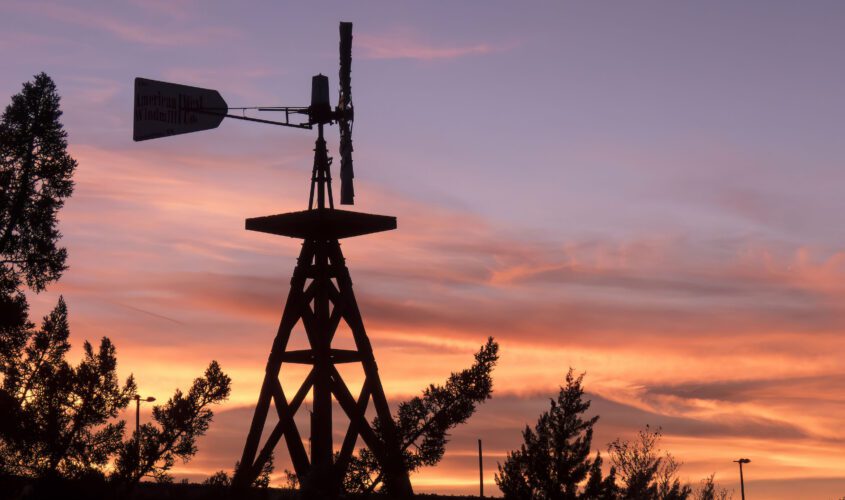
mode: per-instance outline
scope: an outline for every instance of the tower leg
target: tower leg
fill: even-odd
[[[338,270],[337,280],[340,295],[344,300],[344,316],[352,331],[357,350],[361,355],[366,379],[371,385],[373,402],[380,422],[388,424],[383,426],[385,457],[381,464],[385,479],[385,486],[391,498],[409,498],[413,496],[413,491],[398,438],[379,374],[372,347],[368,338],[352,287],[352,280],[339,244],[336,239],[331,246],[332,263]]]
[[[278,379],[283,357],[293,328],[301,317],[302,308],[307,307],[307,292],[304,288],[306,277],[303,269],[310,264],[313,257],[313,243],[305,241],[291,280],[291,288],[285,306],[280,324],[265,369],[265,375],[243,453],[233,480],[233,488],[248,488],[259,474],[264,464],[269,457],[269,453],[262,453],[258,458],[263,460],[256,461],[256,455],[272,398],[276,400],[277,410],[280,404],[278,392],[281,390]],[[268,439],[270,453],[283,434],[289,442],[288,446],[297,475],[304,477],[310,469],[307,456],[301,444],[298,448],[292,434],[297,430],[292,418],[296,411],[296,407],[288,407],[279,412],[280,423]],[[274,387],[279,385],[279,391]]]

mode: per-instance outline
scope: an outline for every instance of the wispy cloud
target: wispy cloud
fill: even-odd
[[[596,446],[648,423],[665,427],[668,448],[688,462],[692,481],[721,468],[712,443],[720,442],[720,453],[777,449],[782,459],[767,466],[769,473],[796,478],[806,463],[825,473],[823,458],[840,446],[842,435],[831,416],[841,412],[841,401],[824,393],[824,380],[841,380],[842,331],[845,258],[839,252],[827,253],[767,240],[696,240],[680,237],[532,239],[483,218],[374,189],[367,200],[395,208],[402,230],[346,242],[343,248],[356,281],[356,294],[378,357],[388,396],[396,402],[463,365],[488,334],[502,343],[502,358],[496,373],[496,399],[459,433],[444,463],[455,475],[420,475],[420,489],[461,489],[462,470],[469,471],[470,433],[503,436],[490,441],[491,459],[518,445],[520,427],[534,420],[570,365],[588,370],[595,411],[603,416]],[[122,369],[133,371],[149,390],[162,395],[194,376],[210,358],[218,358],[237,383],[231,401],[191,466],[176,472],[198,479],[232,463],[248,423],[249,405],[255,398],[298,248],[298,242],[242,231],[243,217],[301,208],[294,204],[279,204],[280,188],[292,190],[281,199],[295,200],[302,186],[299,156],[279,160],[283,168],[269,166],[270,151],[239,158],[207,152],[177,153],[162,141],[157,153],[75,146],[72,151],[80,159],[77,192],[67,205],[62,222],[71,256],[71,270],[51,292],[64,293],[70,305],[75,338],[109,335],[121,349]],[[437,367],[418,362],[421,356],[437,355]],[[252,179],[231,165],[249,162]],[[815,402],[809,408],[804,395],[811,394]],[[299,330],[293,342],[305,342]],[[747,373],[765,374],[749,381]]]
[[[408,59],[429,61],[436,60],[444,60],[489,54],[506,50],[512,46],[486,42],[464,43],[432,42],[427,40],[423,40],[421,36],[408,31],[396,31],[385,34],[370,34],[364,33],[355,35],[355,44],[361,51],[361,57],[368,59]]]
[[[67,40],[55,35],[51,35],[21,31],[4,31],[0,33],[0,50],[11,50],[20,48],[22,46],[26,46],[31,48],[36,47],[42,48],[67,44]]]
[[[173,47],[206,45],[215,40],[230,40],[238,35],[233,28],[225,26],[190,26],[182,22],[175,24],[167,22],[133,22],[117,16],[105,13],[103,9],[75,7],[60,3],[50,3],[48,4],[16,4],[17,9],[29,11],[40,16],[45,16],[59,22],[70,23],[107,33],[123,41],[154,47]]]
[[[122,88],[122,83],[111,79],[95,77],[87,77],[78,76],[68,78],[69,85],[68,86],[75,95],[75,101],[81,101],[82,106],[100,106],[112,103],[115,97],[119,95]]]
[[[163,76],[165,80],[187,84],[193,86],[206,87],[219,90],[230,106],[255,105],[276,105],[278,96],[263,89],[260,83],[280,76],[285,72],[271,67],[245,66],[234,63],[221,68],[201,68],[182,66],[165,70]]]

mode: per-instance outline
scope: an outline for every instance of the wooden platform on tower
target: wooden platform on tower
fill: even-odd
[[[322,239],[333,240],[397,229],[397,222],[395,217],[362,213],[336,209],[317,209],[246,219],[245,229],[249,230],[291,237],[311,240]]]

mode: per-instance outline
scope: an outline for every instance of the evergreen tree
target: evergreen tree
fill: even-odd
[[[584,375],[575,377],[571,368],[567,374],[565,387],[561,387],[557,400],[550,400],[550,410],[541,415],[534,429],[527,426],[523,432],[524,442],[520,449],[509,453],[504,464],[499,466],[496,482],[507,498],[546,500],[568,500],[581,498],[580,485],[590,472],[592,483],[590,493],[600,499],[605,482],[601,478],[601,460],[598,455],[594,461],[589,459],[594,425],[599,416],[584,419],[583,414],[590,408],[590,400],[585,401],[582,383]]]
[[[142,426],[136,434],[119,449],[113,477],[132,486],[138,483],[143,477],[148,476],[162,482],[172,481],[168,473],[178,459],[187,462],[197,452],[196,439],[205,434],[213,418],[213,412],[208,408],[227,399],[230,393],[231,380],[222,370],[216,361],[212,361],[202,377],[195,379],[186,395],[177,389],[173,397],[164,404],[153,408],[152,416],[155,423],[149,423]]]
[[[66,134],[60,122],[59,98],[54,82],[43,72],[24,85],[22,91],[14,97],[0,118],[0,374],[4,379],[0,395],[0,470],[15,470],[17,460],[12,458],[15,440],[22,434],[21,424],[24,420],[18,397],[8,392],[14,381],[5,381],[7,377],[16,375],[5,370],[15,368],[17,359],[34,334],[34,326],[28,319],[29,308],[21,286],[25,283],[37,292],[43,290],[46,284],[57,279],[65,268],[66,250],[55,246],[59,238],[56,215],[73,188],[71,178],[77,162],[66,152]]]
[[[107,338],[103,338],[97,352],[86,341],[83,360],[75,368],[66,362],[65,355],[70,347],[66,305],[61,297],[57,306],[44,320],[40,330],[28,330],[25,342],[5,360],[0,370],[3,375],[3,387],[18,421],[1,435],[0,458],[7,472],[18,475],[40,477],[79,477],[91,474],[102,468],[121,445],[124,422],[111,422],[128,403],[135,391],[135,385],[131,375],[122,386],[117,378],[115,349]]]
[[[591,464],[588,479],[583,492],[580,497],[585,500],[616,500],[619,495],[619,489],[616,483],[616,472],[615,468],[611,466],[609,473],[606,477],[602,478],[602,470],[603,460],[598,452],[596,457]]]
[[[0,279],[6,292],[25,283],[35,291],[42,291],[48,282],[57,280],[66,266],[67,250],[56,246],[61,235],[57,228],[57,213],[73,190],[72,175],[78,163],[67,153],[67,134],[59,120],[62,113],[59,107],[60,98],[52,78],[41,72],[30,82],[24,83],[22,92],[14,96],[0,119],[0,260]]]
[[[498,345],[491,336],[475,355],[475,362],[470,368],[451,374],[444,386],[431,385],[423,391],[423,395],[400,404],[394,422],[403,455],[410,473],[422,467],[435,465],[442,459],[449,436],[449,430],[469,419],[475,411],[478,404],[490,398],[492,391],[492,371],[498,359]],[[369,449],[363,448],[350,459],[343,486],[347,492],[372,492],[382,483],[383,475],[377,459]],[[382,432],[376,418],[374,429],[377,435],[381,436]]]
[[[48,282],[58,279],[65,267],[66,251],[55,246],[60,236],[56,226],[56,214],[73,189],[72,175],[77,162],[67,154],[66,134],[60,122],[59,96],[50,77],[42,73],[23,85],[23,90],[14,96],[0,119],[0,367],[13,367],[15,356],[23,350],[35,327],[28,319],[29,306],[21,288],[25,282],[36,291],[42,291]],[[21,413],[15,396],[9,393],[5,384],[0,390],[0,447],[0,471],[10,463],[4,458],[10,451],[8,439],[20,434]],[[0,371],[4,378],[10,376],[4,371]]]

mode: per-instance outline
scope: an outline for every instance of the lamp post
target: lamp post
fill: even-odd
[[[136,394],[134,398],[136,402],[136,435],[139,435],[140,407],[140,401],[149,402],[155,402],[155,397],[149,397],[142,399],[141,396]]]
[[[479,476],[479,498],[484,498],[483,475],[482,449],[482,440],[478,438],[478,454]]]
[[[139,432],[140,414],[140,401],[149,402],[155,401],[154,397],[141,398],[141,396],[136,394],[134,398],[136,402],[136,457],[139,463],[140,461],[140,456],[141,452],[140,447],[140,441],[141,437]]]
[[[740,477],[741,485],[741,494],[742,500],[745,500],[744,484],[743,471],[743,464],[751,463],[750,459],[745,458],[741,458],[738,460],[733,461],[739,464]]]

